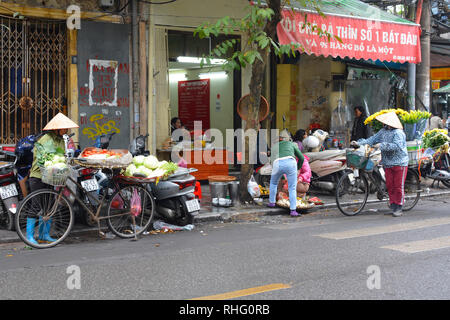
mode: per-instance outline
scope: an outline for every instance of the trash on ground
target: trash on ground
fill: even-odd
[[[153,223],[153,228],[156,230],[161,230],[165,232],[167,232],[164,230],[171,231],[181,231],[185,230],[189,231],[193,229],[195,225],[189,224],[185,226],[178,226],[166,223],[158,220]]]

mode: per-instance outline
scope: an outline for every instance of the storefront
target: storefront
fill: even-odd
[[[161,159],[170,159],[173,146],[170,142],[171,132],[171,119],[177,117],[190,132],[194,133],[194,121],[201,125],[200,134],[209,129],[217,129],[222,138],[210,144],[207,136],[199,151],[212,152],[212,157],[218,160],[212,165],[203,162],[205,157],[201,156],[202,162],[192,166],[200,170],[195,176],[204,181],[209,175],[225,175],[229,173],[229,162],[233,163],[234,154],[229,154],[226,144],[226,131],[242,127],[241,121],[236,111],[237,103],[242,96],[248,93],[248,85],[251,72],[250,68],[229,73],[223,71],[219,61],[215,61],[209,66],[200,67],[200,59],[209,54],[216,44],[225,39],[243,39],[240,34],[202,39],[194,35],[195,28],[207,21],[214,21],[225,16],[238,18],[243,16],[248,2],[237,0],[229,1],[226,5],[221,1],[207,1],[193,0],[188,3],[182,2],[160,6],[150,6],[150,70],[153,70],[153,79],[148,90],[154,94],[149,96],[149,146],[151,151]],[[192,15],[186,16],[187,11],[192,12],[193,7],[197,8]],[[190,137],[197,138],[199,131]],[[194,159],[185,159],[192,163]]]
[[[283,20],[278,27],[278,36],[281,44],[298,43],[304,49],[298,61],[289,65],[278,65],[278,81],[286,79],[285,75],[290,73],[290,99],[282,100],[287,95],[280,89],[277,93],[277,126],[281,125],[278,120],[285,114],[289,114],[288,126],[293,133],[297,129],[309,129],[319,127],[329,132],[331,137],[345,143],[349,142],[349,135],[354,116],[353,111],[354,106],[362,106],[368,115],[387,107],[407,107],[407,63],[419,63],[421,59],[420,48],[420,29],[418,25],[356,0],[348,0],[338,2],[325,2],[321,8],[325,17],[305,8],[296,8],[283,11]],[[330,40],[325,36],[320,36],[314,26],[317,26],[330,35]],[[278,89],[289,83],[278,84]],[[305,23],[305,12],[309,23]]]

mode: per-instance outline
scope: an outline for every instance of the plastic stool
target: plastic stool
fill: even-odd
[[[201,200],[202,198],[201,185],[199,181],[196,181],[194,192],[194,194],[197,198]]]

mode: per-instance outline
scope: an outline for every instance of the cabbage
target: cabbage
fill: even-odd
[[[136,166],[137,167],[144,164],[145,156],[139,155],[141,156],[136,156],[133,158],[133,162]]]
[[[134,164],[130,164],[126,169],[125,174],[125,176],[133,176],[133,175],[137,169],[135,165]]]
[[[164,165],[168,163],[168,162],[164,160],[160,162],[159,163],[158,168],[162,168]]]
[[[44,167],[49,167],[53,165],[53,162],[48,160],[46,162],[45,160]]]
[[[144,165],[144,166],[148,168],[149,169],[154,169],[158,168],[159,164],[159,162],[157,158],[155,156],[151,155],[146,157],[145,156]]]
[[[134,173],[136,174],[137,173],[144,175],[147,177],[152,174],[152,170],[149,169],[144,166],[139,166]]]
[[[51,166],[58,169],[63,169],[67,168],[67,165],[65,163],[59,162],[57,163],[55,163]]]

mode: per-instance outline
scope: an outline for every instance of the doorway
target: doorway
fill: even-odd
[[[59,112],[67,114],[67,37],[65,21],[54,21],[24,20],[9,18],[0,18],[1,33],[0,44],[0,144],[15,144],[20,138],[41,132],[47,123]]]

